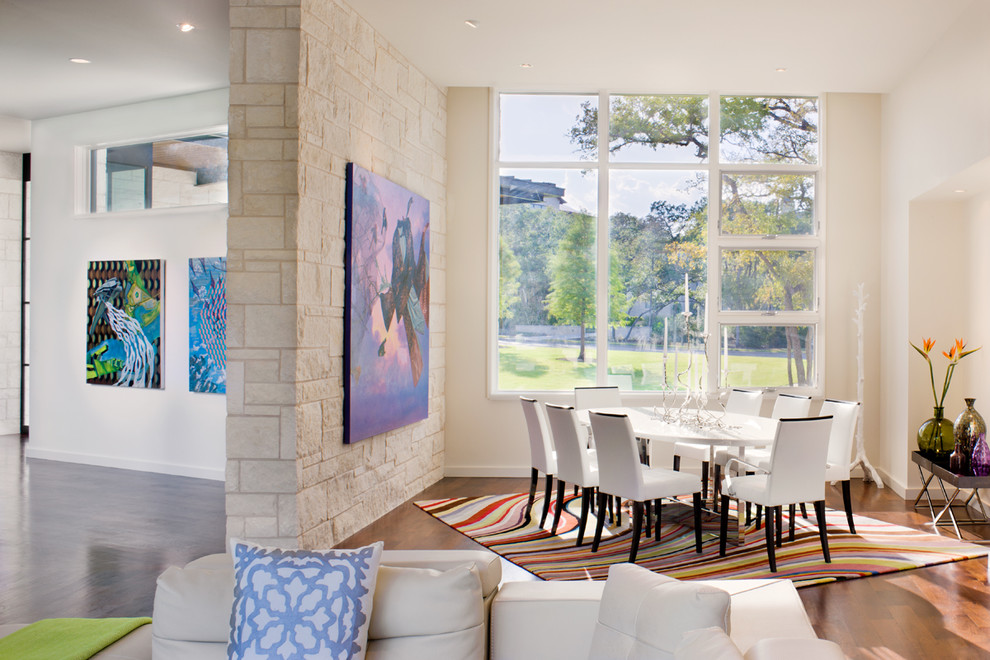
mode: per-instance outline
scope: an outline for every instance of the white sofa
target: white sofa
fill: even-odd
[[[501,559],[488,551],[456,550],[425,550],[417,551],[384,551],[381,566],[432,569],[431,575],[460,570],[467,564],[480,583],[480,605],[452,612],[442,591],[420,596],[379,577],[371,623],[367,657],[372,660],[437,660],[461,657],[483,658],[487,655],[493,660],[571,660],[588,657],[593,644],[605,582],[522,581],[501,583]],[[201,558],[181,567],[170,567],[158,579],[152,625],[141,628],[95,657],[106,660],[223,660],[230,631],[234,580],[231,556],[220,554]],[[792,582],[785,580],[719,580],[703,582],[730,594],[730,638],[748,660],[780,658],[808,660],[833,660],[844,657],[835,644],[817,639]]]

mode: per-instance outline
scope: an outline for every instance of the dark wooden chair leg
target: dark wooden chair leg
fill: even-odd
[[[771,572],[776,572],[775,544],[774,523],[774,516],[769,514],[766,517],[765,522],[766,544],[768,556],[768,560]]]
[[[849,530],[851,534],[856,534],[855,530],[851,499],[850,486],[850,481],[845,479],[842,483],[842,490],[843,502],[848,523]]]
[[[760,529],[763,523],[763,509],[762,505],[756,504],[756,530]],[[747,502],[747,523],[748,525],[749,505]]]
[[[604,515],[602,515],[606,508],[605,500],[607,496],[603,493],[599,492],[597,498],[597,506],[600,515],[597,516],[596,529],[592,547],[592,552],[597,552],[600,544],[604,523]]]
[[[708,498],[709,486],[709,471],[710,465],[708,461],[702,461],[702,471],[701,475],[702,481],[702,496],[705,500]]]
[[[673,465],[672,469],[675,471],[680,471],[680,464],[681,458],[680,456],[675,454],[673,457]]]
[[[800,503],[800,507],[802,516],[804,519],[808,519],[808,516],[806,507],[805,503]]]
[[[789,529],[788,542],[792,542],[795,540],[796,514],[796,505],[792,503],[789,507]]]
[[[553,476],[547,473],[546,478],[546,482],[543,509],[540,522],[541,529],[545,524],[549,512],[550,502],[552,495]]]
[[[752,520],[752,510],[751,503],[746,502],[745,508],[746,510],[746,514],[745,523],[747,526],[751,524]],[[738,506],[738,500],[737,502],[737,508]]]
[[[645,533],[648,539],[652,534],[652,501],[647,501],[644,503],[645,507],[645,518],[646,516],[645,525],[646,526]]]
[[[825,512],[825,501],[815,501],[814,506],[817,520],[824,558],[827,563],[831,563],[827,534]]]
[[[777,547],[782,547],[782,531],[783,527],[782,520],[782,506],[774,507],[776,538],[776,543]]]
[[[634,502],[632,512],[632,536],[629,562],[634,564],[637,556],[643,520],[644,506],[642,502]]]
[[[719,556],[724,557],[726,553],[726,549],[728,525],[729,496],[721,495],[721,502],[720,527]]]
[[[608,512],[608,515],[610,524],[615,524],[614,509],[614,501],[612,497],[608,495],[606,507]],[[605,511],[604,507],[601,511]],[[601,500],[598,501],[601,502]]]
[[[721,466],[717,464],[714,467],[714,471],[712,488],[713,494],[713,510],[717,513],[719,509],[719,504],[721,489]]]
[[[615,499],[616,521],[617,526],[621,526],[622,522],[622,499],[616,495]]]
[[[564,481],[558,478],[557,483],[557,494],[552,526],[551,531],[551,535],[556,535],[563,508],[564,508],[565,489],[566,485]]]
[[[693,493],[694,511],[694,518],[695,534],[696,552],[700,554],[702,551],[702,510],[703,498],[701,493],[697,492]],[[656,525],[659,530],[659,518]]]
[[[582,545],[587,525],[589,512],[591,505],[591,501],[593,497],[593,489],[586,487],[582,489],[582,496],[581,515],[579,523],[578,534],[576,546]]]
[[[525,516],[524,520],[526,524],[530,523],[532,518],[531,513],[532,507],[535,501],[535,497],[539,476],[539,471],[534,466],[531,470],[531,480],[529,496],[525,512]]]
[[[573,494],[574,496],[578,496],[579,492],[579,486],[576,484],[574,484],[573,489]]]
[[[655,514],[656,518],[655,525],[655,535],[654,537],[657,542],[659,542],[661,537],[661,520],[662,504],[662,500],[658,498],[654,502]]]

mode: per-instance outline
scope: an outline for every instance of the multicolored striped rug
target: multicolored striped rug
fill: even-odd
[[[742,545],[730,538],[726,558],[718,557],[719,517],[706,514],[703,524],[703,553],[695,553],[691,507],[686,503],[664,503],[660,541],[642,536],[636,564],[679,579],[745,578],[788,577],[799,587],[839,580],[856,578],[963,560],[988,554],[988,548],[860,516],[855,516],[856,535],[849,534],[844,511],[826,510],[832,563],[825,563],[813,511],[807,521],[798,516],[795,542],[787,542],[788,518],[784,515],[784,543],[776,552],[778,573],[769,573],[764,532],[749,526]],[[544,529],[539,526],[543,498],[537,495],[530,523],[524,523],[527,492],[415,502],[421,509],[529,572],[548,580],[606,579],[609,565],[628,561],[631,535],[628,512],[623,514],[623,525],[610,527],[607,518],[601,546],[596,554],[591,552],[595,521],[591,515],[583,546],[575,547],[581,499],[567,496],[556,536],[550,534],[553,504]],[[735,520],[730,517],[730,535],[734,534]]]

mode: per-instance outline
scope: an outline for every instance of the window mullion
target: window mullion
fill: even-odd
[[[707,390],[716,392],[721,386],[721,354],[719,350],[719,341],[721,317],[721,270],[720,266],[721,252],[720,232],[721,192],[720,194],[721,178],[719,168],[720,107],[718,94],[713,92],[709,97],[709,107],[708,212],[707,281],[709,308],[705,310],[708,315],[710,337],[705,347],[708,367],[707,376]]]
[[[610,265],[609,252],[609,164],[608,160],[609,132],[609,96],[607,91],[601,91],[599,95],[598,130],[598,198],[596,292],[596,379],[599,385],[607,385],[608,375],[608,338],[609,316],[609,269]]]

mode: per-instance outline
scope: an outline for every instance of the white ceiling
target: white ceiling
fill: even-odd
[[[891,89],[969,3],[982,0],[825,0],[787,3],[771,0],[352,0],[351,4],[402,53],[440,86],[492,86],[524,90],[707,91],[819,92],[826,91],[881,92]],[[228,12],[226,0],[0,0],[0,116],[35,119],[227,86],[228,82]],[[192,21],[198,28],[190,33],[179,33],[176,23]],[[92,65],[69,64],[70,57],[90,58]],[[480,21],[477,30],[464,25],[466,18]]]
[[[408,0],[352,0],[351,5],[430,78],[442,86],[494,86],[508,89],[648,91],[826,92],[882,92],[890,90],[973,0],[830,0],[781,2],[776,0]],[[465,25],[467,18],[479,21],[477,30]],[[534,65],[529,69],[519,68],[523,62]]]
[[[31,120],[228,86],[228,58],[229,26],[227,0],[0,0],[0,115]],[[184,21],[194,24],[197,29],[184,34],[175,27]],[[78,65],[67,61],[75,57],[89,59],[92,64]]]

